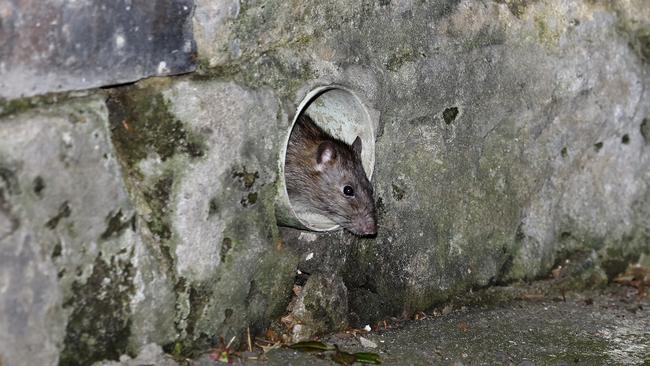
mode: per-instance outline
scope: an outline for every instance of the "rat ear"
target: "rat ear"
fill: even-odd
[[[352,145],[352,148],[355,153],[360,157],[361,156],[362,148],[362,142],[359,136],[358,135]]]
[[[327,163],[335,159],[336,159],[336,152],[334,144],[330,141],[324,141],[318,147],[316,159],[319,170],[322,170],[322,167]]]

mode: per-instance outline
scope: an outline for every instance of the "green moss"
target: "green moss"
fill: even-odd
[[[301,35],[297,37],[292,41],[297,45],[302,46],[306,46],[313,42],[313,37],[308,35]]]
[[[248,194],[240,201],[242,205],[242,206],[247,207],[253,205],[257,202],[257,198],[258,196],[257,192],[252,192]]]
[[[641,59],[647,63],[650,63],[650,30],[646,29],[635,32],[631,38],[630,44],[632,48],[638,55]]]
[[[219,212],[219,202],[218,198],[214,197],[209,202],[209,207],[208,216],[212,216]]]
[[[605,248],[601,251],[601,266],[609,279],[611,280],[621,273],[625,271],[630,263],[634,263],[638,261],[641,253],[630,253],[619,245],[612,245]]]
[[[21,112],[22,111],[27,110],[34,107],[38,105],[36,99],[30,98],[23,98],[21,99],[12,100],[10,101],[0,100],[0,117],[3,117]]]
[[[223,78],[230,79],[235,78],[242,70],[241,65],[234,63],[222,64],[212,67],[211,68],[207,62],[202,62],[199,66],[196,72],[192,75],[192,79],[198,81],[210,80],[215,79]]]
[[[501,45],[505,44],[506,40],[506,30],[501,26],[499,27],[484,27],[474,36],[470,38],[463,40],[463,46],[465,50],[469,51],[480,48]]]
[[[264,314],[258,314],[259,319],[258,322],[265,322],[269,319],[281,316],[284,312],[291,298],[292,294],[290,290],[293,284],[295,273],[295,269],[298,263],[299,259],[294,253],[283,249],[274,248],[269,250],[258,265],[255,277],[255,286],[251,288],[247,297],[250,301],[254,301],[259,305],[264,305],[260,310]],[[254,324],[255,330],[259,331],[266,327],[261,324]]]
[[[189,356],[195,356],[193,351],[199,351],[210,346],[209,339],[208,337],[195,334],[195,328],[197,324],[201,319],[205,308],[209,303],[212,296],[213,288],[209,283],[204,284],[198,283],[196,284],[192,284],[189,288],[189,313],[187,317],[185,330],[190,337],[194,339],[192,343],[192,347],[185,347],[185,353]]]
[[[395,184],[392,184],[392,194],[395,199],[399,201],[403,199],[405,195],[405,190],[401,187]]]
[[[565,158],[569,157],[568,156],[568,151],[567,147],[563,147],[560,152],[562,157]]]
[[[244,167],[238,168],[233,169],[232,177],[237,179],[243,184],[244,188],[249,189],[254,185],[256,180],[259,178],[259,174],[257,171],[249,173],[245,166]]]
[[[287,51],[300,54],[300,50],[309,46],[315,37],[299,28],[295,29],[294,25],[308,22],[309,11],[294,12],[295,19],[288,23],[277,24],[277,14],[283,12],[284,3],[277,1],[269,1],[261,5],[242,2],[237,20],[233,22],[231,40],[237,40],[241,42],[242,54],[235,59],[210,67],[208,60],[200,61],[198,71],[191,77],[196,80],[228,79],[255,89],[270,87],[282,96],[293,96],[296,90],[315,77],[315,73],[310,66],[308,61],[300,58],[285,58]],[[277,28],[284,30],[280,35],[270,37],[266,34],[262,35],[266,30]],[[259,37],[264,37],[265,41],[260,44]],[[246,46],[255,44],[254,48]],[[223,50],[227,55],[229,50]],[[323,16],[327,17],[327,10]],[[338,24],[340,20],[333,24]]]
[[[224,263],[229,252],[233,246],[233,240],[227,237],[222,240],[221,250],[220,248],[220,254],[221,262]]]
[[[257,171],[248,173],[245,166],[240,168],[234,168],[232,173],[232,177],[241,184],[244,190],[250,191],[259,177],[259,173]],[[258,192],[249,192],[242,197],[240,201],[242,206],[247,207],[254,205],[258,199]]]
[[[169,111],[168,101],[153,87],[145,87],[143,88],[128,88],[112,94],[107,101],[111,131],[111,137],[120,161],[129,168],[133,168],[138,162],[154,152],[164,161],[178,153],[186,154],[192,157],[202,157],[205,149],[203,138],[189,130]]]
[[[399,70],[404,63],[409,62],[415,61],[417,57],[416,58],[415,52],[409,48],[405,48],[400,50],[389,57],[385,65],[387,69],[391,71],[395,71]]]
[[[520,18],[524,15],[528,6],[533,3],[537,2],[537,0],[495,0],[495,3],[506,4],[509,10],[515,17]]]
[[[57,104],[72,98],[70,93],[65,92],[63,93],[50,93],[38,96],[7,100],[3,98],[0,98],[0,118],[18,114],[31,109],[43,106]]]
[[[613,11],[617,14],[617,32],[628,40],[628,45],[644,63],[650,63],[650,29],[646,27],[639,27],[638,22],[636,21],[624,18],[622,14],[614,7]]]
[[[151,213],[145,220],[149,230],[159,238],[163,240],[170,239],[172,235],[171,226],[166,210],[169,201],[173,186],[174,179],[171,172],[166,172],[153,183],[143,189],[142,194],[147,205],[149,206]]]
[[[174,165],[176,155],[188,156],[193,159],[202,157],[206,148],[204,139],[201,135],[190,130],[170,111],[169,103],[160,91],[169,87],[169,78],[155,78],[138,83],[138,85],[119,89],[110,93],[106,103],[108,107],[111,137],[118,160],[122,166],[129,191],[139,208],[140,217],[153,235],[169,268],[173,268],[175,260],[172,232],[168,211],[168,205],[171,196],[177,169]],[[163,173],[149,174],[146,178],[139,169],[139,162],[155,154],[163,163]],[[109,220],[109,226],[104,234],[109,235],[113,229],[124,230],[128,225],[125,221]]]
[[[282,96],[289,96],[295,94],[296,90],[304,85],[306,81],[313,79],[315,77],[315,73],[308,62],[304,60],[293,59],[289,61],[277,55],[276,51],[270,50],[259,55],[254,55],[242,58],[232,62],[205,69],[193,76],[193,79],[197,81],[219,79],[233,80],[239,84],[247,86],[254,89],[258,89],[266,87],[272,88]]]
[[[554,47],[558,44],[560,37],[560,33],[550,28],[548,24],[544,15],[538,15],[534,17],[534,23],[536,28],[539,41],[547,46]]]
[[[129,260],[122,260],[112,257],[108,263],[99,254],[95,261],[92,274],[84,283],[75,281],[72,285],[72,294],[64,303],[64,308],[71,309],[71,313],[67,324],[64,346],[60,359],[60,365],[88,365],[103,359],[116,359],[126,352],[130,332],[130,298],[134,291],[132,280],[134,270]]]
[[[194,343],[188,340],[179,340],[177,341],[171,342],[162,346],[163,351],[168,354],[176,361],[181,364],[192,358],[197,358],[201,353],[205,353],[207,349],[208,351],[210,345],[204,347],[200,349],[194,345]]]

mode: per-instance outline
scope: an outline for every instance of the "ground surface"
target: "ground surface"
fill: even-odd
[[[559,297],[542,297],[535,293],[523,294],[522,300],[480,307],[467,307],[439,317],[407,322],[394,329],[369,333],[362,336],[379,345],[376,349],[362,347],[358,337],[343,338],[336,336],[328,339],[326,343],[337,343],[341,348],[351,351],[378,352],[386,365],[421,365],[461,363],[466,365],[493,364],[534,365],[579,365],[650,364],[650,303],[647,298],[638,300],[635,290],[612,287],[601,292],[573,293],[566,294],[566,302]],[[320,359],[312,354],[300,353],[287,349],[268,353],[269,365],[299,365],[334,364],[328,358]]]
[[[383,365],[650,365],[650,297],[639,295],[638,289],[614,284],[603,289],[582,291],[566,291],[548,285],[548,281],[531,284],[489,288],[457,299],[456,303],[428,313],[416,315],[419,320],[400,321],[395,319],[373,325],[373,330],[341,333],[321,338],[322,343],[330,345],[337,344],[341,350],[352,352],[372,352],[378,354]],[[313,353],[302,352],[280,347],[259,356],[263,361],[232,357],[232,364],[255,365],[335,365],[332,356],[335,352]],[[150,361],[154,364],[177,365],[169,356],[158,355],[127,361],[122,365],[132,365]],[[220,364],[206,354],[196,360],[188,363],[194,366]],[[371,342],[369,347],[362,346],[361,337]],[[243,352],[244,357],[253,355]],[[106,363],[113,366],[118,363]]]

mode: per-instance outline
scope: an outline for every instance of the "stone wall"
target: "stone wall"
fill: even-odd
[[[602,284],[650,249],[650,83],[650,7],[642,0],[620,2],[598,1],[362,1],[253,2],[197,0],[192,15],[197,71],[184,76],[150,78],[127,86],[5,99],[0,108],[0,364],[84,364],[137,351],[146,343],[158,343],[171,353],[189,355],[219,339],[260,332],[286,312],[295,280],[303,285],[301,315],[323,324],[306,335],[348,324],[357,325],[424,310],[474,288],[545,276],[560,260],[579,257],[591,271],[593,285]],[[279,146],[302,99],[314,87],[335,83],[345,85],[363,96],[371,108],[380,112],[374,181],[380,228],[377,238],[359,238],[343,231],[316,234],[277,226],[274,211]],[[324,286],[329,298],[319,303],[318,293]],[[99,80],[93,86],[113,83]]]

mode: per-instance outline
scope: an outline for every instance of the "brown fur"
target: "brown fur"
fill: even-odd
[[[332,137],[322,130],[307,115],[300,115],[290,137],[285,162],[285,176],[288,194],[292,204],[301,206],[327,217],[347,229],[359,235],[376,234],[376,218],[372,187],[363,169],[360,157],[361,144],[359,139],[358,146],[359,152],[355,151],[354,147]],[[328,149],[334,152],[332,159],[321,164],[318,163],[319,153]],[[354,197],[344,195],[343,190],[346,185],[354,189]]]

